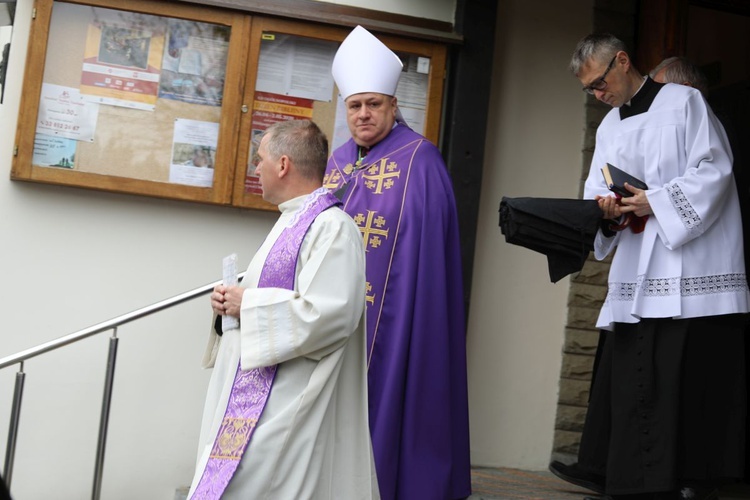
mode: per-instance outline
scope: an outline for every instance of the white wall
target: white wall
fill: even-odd
[[[499,3],[491,97],[475,255],[468,339],[470,408],[472,462],[476,465],[514,467],[533,470],[546,468],[551,455],[569,282],[567,278],[555,284],[550,283],[545,257],[527,249],[507,244],[498,226],[498,209],[502,196],[564,197],[577,198],[582,166],[581,152],[584,122],[584,96],[579,83],[566,69],[577,41],[591,30],[592,0],[536,1],[510,0]]]
[[[453,23],[456,5],[456,0],[381,0],[376,3],[364,0],[325,0],[324,3],[330,3],[376,10],[386,12],[424,18],[451,23]]]
[[[276,218],[275,214],[11,181],[9,177],[33,0],[18,0],[4,104],[0,105],[0,276],[2,280],[0,307],[0,358],[211,282],[221,278],[221,258],[236,250],[244,267]],[[176,486],[188,485],[192,477],[203,401],[209,373],[199,367],[212,314],[206,297],[187,302],[171,311],[121,327],[120,342],[104,476],[103,499],[173,499]],[[77,500],[90,497],[109,334],[104,334],[30,361],[23,366],[27,376],[16,460],[12,480],[14,498],[25,500]],[[0,458],[4,456],[15,368],[0,370]]]

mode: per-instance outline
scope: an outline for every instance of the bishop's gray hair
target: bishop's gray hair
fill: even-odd
[[[627,47],[620,39],[608,33],[595,33],[585,37],[578,42],[570,62],[569,67],[570,71],[576,76],[580,73],[582,66],[592,59],[605,63],[612,58],[620,51],[628,52]]]
[[[674,83],[692,86],[705,95],[708,90],[708,83],[706,78],[698,66],[689,59],[685,57],[669,57],[657,65],[649,74],[652,79],[658,73],[663,70],[663,81],[666,83]]]

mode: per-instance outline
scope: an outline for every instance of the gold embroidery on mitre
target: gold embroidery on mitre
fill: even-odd
[[[366,251],[369,251],[370,248],[376,249],[381,246],[382,242],[381,236],[388,238],[389,229],[385,228],[386,220],[383,216],[376,216],[376,212],[368,210],[366,216],[360,212],[353,218],[362,233]]]
[[[214,446],[210,454],[210,458],[237,460],[241,458],[244,447],[258,420],[254,418],[225,417],[222,422],[218,437],[215,441]]]
[[[390,189],[395,185],[395,181],[400,178],[400,171],[396,162],[388,161],[388,158],[383,158],[366,168],[362,176],[365,180],[364,185],[376,194],[382,194],[384,189]]]

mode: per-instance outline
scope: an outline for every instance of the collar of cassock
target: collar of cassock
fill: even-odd
[[[650,107],[658,93],[665,84],[656,82],[648,76],[641,87],[631,99],[628,104],[622,105],[619,110],[621,120],[646,112]]]

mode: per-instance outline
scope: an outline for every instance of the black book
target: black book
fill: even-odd
[[[601,170],[608,188],[611,191],[624,197],[629,197],[634,195],[623,186],[626,182],[632,186],[640,189],[647,190],[648,188],[645,182],[618,168],[608,163]]]

